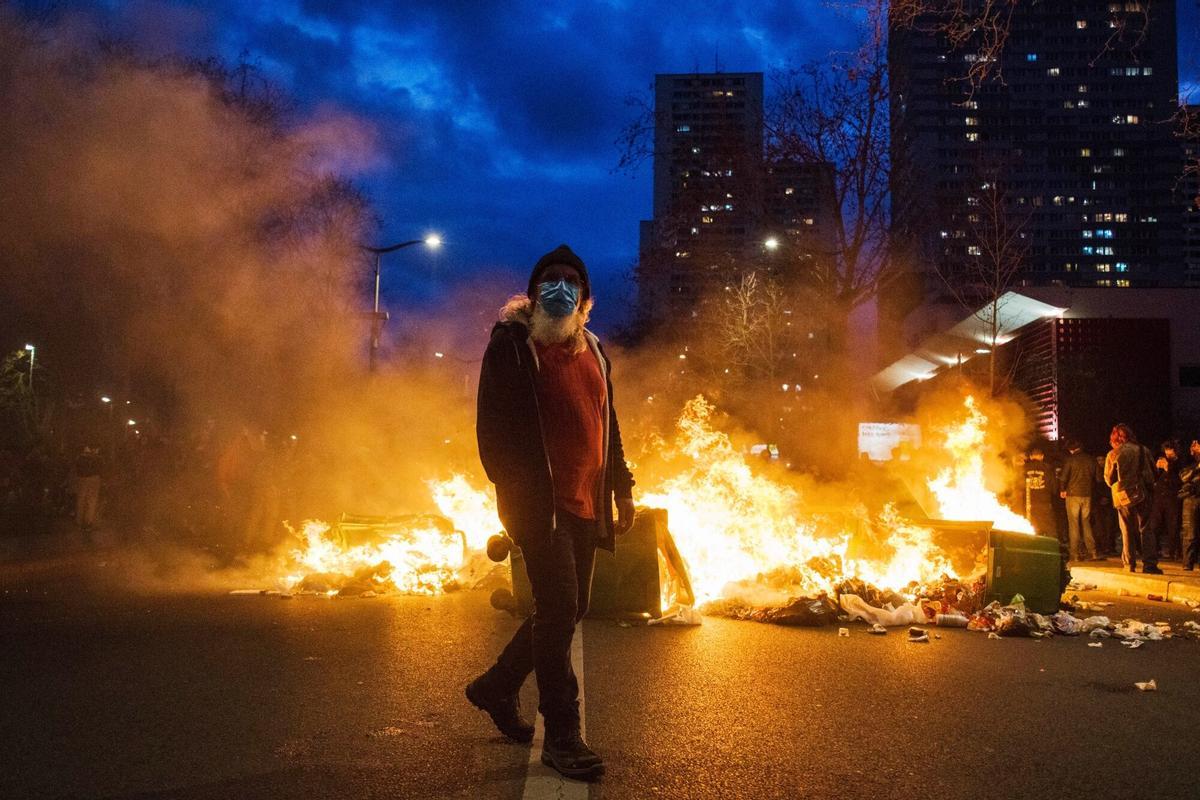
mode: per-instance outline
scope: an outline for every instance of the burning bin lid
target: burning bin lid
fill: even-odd
[[[631,529],[617,540],[616,554],[597,549],[588,618],[631,617],[660,618],[675,605],[691,605],[694,601],[693,590],[682,558],[667,527],[667,512],[662,509],[639,508]],[[532,612],[532,594],[520,549],[514,547],[511,554],[513,590],[518,614],[524,616]]]

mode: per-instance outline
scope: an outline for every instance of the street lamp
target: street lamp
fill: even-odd
[[[763,242],[764,246],[767,250],[773,251],[779,248],[779,240],[775,237],[769,237]]]
[[[441,246],[442,240],[439,235],[430,233],[425,238],[406,241],[394,245],[383,247],[377,247],[361,245],[362,249],[375,255],[374,268],[374,299],[372,315],[372,327],[369,368],[373,373],[376,369],[379,340],[383,325],[389,318],[387,312],[380,312],[381,255],[419,244],[424,244],[431,249],[436,249]]]
[[[25,350],[29,352],[30,356],[29,379],[29,386],[30,392],[32,395],[34,388],[34,369],[36,352],[36,348],[33,344],[25,343]]]

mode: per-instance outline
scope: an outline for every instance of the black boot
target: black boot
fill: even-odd
[[[566,777],[579,780],[592,781],[604,775],[604,764],[600,756],[590,749],[577,731],[566,735],[546,738],[541,757],[543,764],[551,767]]]
[[[532,741],[534,734],[534,726],[521,717],[517,694],[503,694],[492,691],[482,676],[466,686],[465,696],[474,706],[488,713],[496,727],[503,735],[518,742],[527,743]]]

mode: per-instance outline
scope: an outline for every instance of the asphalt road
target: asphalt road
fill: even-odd
[[[521,798],[530,748],[503,741],[461,696],[461,686],[491,660],[517,623],[489,607],[485,592],[435,598],[319,599],[261,597],[132,595],[44,578],[34,586],[8,584],[0,592],[0,798]],[[1200,693],[1200,641],[1171,640],[1129,651],[1113,642],[1091,649],[1084,638],[997,641],[961,630],[945,630],[929,645],[908,644],[902,630],[874,638],[858,623],[844,639],[833,629],[796,629],[708,618],[699,628],[626,628],[607,621],[587,621],[583,630],[587,737],[608,761],[608,776],[588,790],[592,798],[1000,798],[1004,797],[1171,798],[1196,796]],[[1124,599],[1113,615],[1173,621],[1200,617],[1186,608]],[[1137,693],[1133,682],[1156,678],[1158,693]],[[536,700],[531,685],[522,699],[531,713]]]

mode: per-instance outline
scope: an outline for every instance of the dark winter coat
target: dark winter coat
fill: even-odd
[[[1069,497],[1091,497],[1097,484],[1100,480],[1100,470],[1096,459],[1081,450],[1067,456],[1064,461],[1060,476],[1060,487]]]
[[[1197,516],[1200,511],[1200,462],[1194,462],[1182,468],[1180,472],[1181,485],[1179,496],[1183,501],[1182,506],[1181,537],[1185,542],[1200,535],[1200,530],[1195,530],[1200,521]]]
[[[525,323],[517,318],[496,323],[483,359],[477,403],[477,438],[481,461],[490,480],[495,484],[499,516],[509,534],[519,547],[524,537],[555,528],[553,479],[544,441],[536,391],[538,358]],[[607,386],[607,416],[604,434],[606,446],[599,497],[598,546],[612,551],[614,547],[613,499],[632,497],[633,477],[626,463],[613,398],[611,364],[597,338],[585,330],[589,348],[598,360]]]

